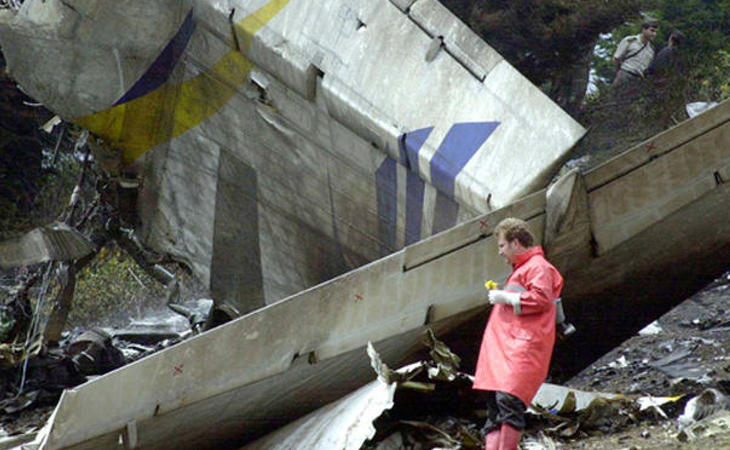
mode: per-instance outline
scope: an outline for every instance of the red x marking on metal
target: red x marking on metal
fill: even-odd
[[[359,294],[355,294],[355,300],[356,302],[362,300],[363,298],[363,296]]]
[[[485,230],[487,227],[487,220],[485,219],[483,219],[479,221],[480,232],[481,230]]]
[[[652,140],[647,146],[647,150],[645,151],[649,152],[655,148],[655,144]]]
[[[184,364],[181,364],[177,366],[174,366],[173,370],[174,368],[173,376],[181,375],[183,372],[183,370]]]

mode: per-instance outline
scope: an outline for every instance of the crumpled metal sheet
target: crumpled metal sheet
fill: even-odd
[[[241,450],[285,450],[294,448],[359,450],[363,443],[374,435],[376,431],[372,422],[385,411],[393,406],[393,398],[396,390],[397,382],[387,383],[379,378],[347,396],[312,413],[246,446]]]
[[[0,243],[0,266],[6,268],[52,261],[68,261],[78,259],[91,253],[95,248],[92,242],[77,231],[62,223],[53,223],[33,230],[18,238],[5,241]]]
[[[583,391],[545,382],[538,391],[533,400],[533,405],[555,413],[570,413],[586,409],[595,399],[600,398],[612,399],[618,397],[618,394]]]
[[[246,446],[241,450],[287,450],[292,448],[357,450],[361,448],[364,442],[374,436],[376,432],[373,422],[386,410],[394,406],[394,396],[397,388],[408,389],[418,388],[410,381],[412,377],[425,372],[429,380],[450,382],[455,380],[456,376],[449,378],[441,375],[441,371],[454,372],[459,359],[444,343],[438,340],[429,327],[426,331],[426,344],[431,350],[431,355],[434,361],[421,361],[393,370],[386,365],[370,341],[367,346],[367,353],[374,371],[377,375],[377,379],[348,395]],[[433,425],[417,422],[409,422],[412,427],[424,427],[433,431]],[[436,365],[440,370],[431,371]]]
[[[604,393],[578,390],[548,383],[543,383],[528,411],[558,424],[544,431],[567,438],[573,436],[581,429],[597,429],[606,431],[614,427],[619,427],[624,423],[633,420],[635,415],[652,413],[665,419],[669,416],[663,411],[662,406],[680,400],[682,396],[667,397],[641,396],[629,396],[616,393]]]
[[[677,419],[680,432],[680,441],[682,438],[681,431],[688,430],[684,436],[686,440],[694,436],[693,427],[696,430],[699,423],[721,411],[727,411],[730,407],[730,399],[716,389],[710,388],[691,399],[686,403],[684,411]]]
[[[698,345],[691,343],[681,346],[670,354],[660,359],[648,363],[648,365],[662,372],[671,377],[676,378],[701,379],[708,375],[708,369],[701,365],[698,357],[694,355],[694,351]]]
[[[705,418],[689,425],[678,433],[676,437],[681,442],[686,442],[719,434],[726,434],[730,428],[730,411],[726,410],[719,410]]]
[[[428,403],[441,400],[437,393],[448,386],[470,384],[468,375],[457,371],[459,359],[444,343],[436,339],[431,330],[426,329],[426,341],[432,360],[414,363],[396,370],[390,369],[382,360],[373,346],[369,344],[367,351],[378,379],[357,391],[310,414],[246,446],[243,450],[263,449],[278,450],[293,448],[339,449],[360,448],[367,438],[376,435],[371,423],[387,409],[393,409],[388,417],[376,423],[378,431],[387,430],[391,434],[368,444],[379,449],[408,447],[403,443],[416,441],[440,448],[475,448],[481,444],[482,439],[469,419],[453,417],[446,412],[441,416],[412,419],[403,417],[397,403],[401,401],[422,405],[425,410],[434,409]],[[605,429],[614,423],[628,420],[630,412],[656,409],[662,415],[661,406],[680,397],[629,397],[618,394],[583,391],[548,383],[541,386],[530,411],[558,424],[544,431],[562,437],[574,436],[580,429]],[[554,442],[542,432],[529,443],[535,448],[554,448]],[[397,392],[416,392],[416,397],[399,397],[390,390],[385,390],[385,386],[397,386]],[[448,378],[444,373],[454,374]]]

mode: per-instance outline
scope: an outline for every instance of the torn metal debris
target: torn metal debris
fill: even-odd
[[[457,370],[459,358],[433,336],[431,330],[426,330],[426,342],[432,358],[393,370],[386,366],[372,345],[368,345],[368,354],[377,379],[341,399],[327,405],[292,423],[247,445],[244,449],[282,450],[297,447],[301,448],[387,450],[406,448],[436,448],[457,449],[482,448],[484,437],[481,429],[485,415],[482,393],[471,388],[472,377]],[[540,389],[528,411],[530,415],[521,446],[527,449],[558,448],[557,444],[575,439],[585,433],[609,433],[646,420],[651,422],[656,417],[668,418],[661,407],[677,401],[682,397],[631,396],[583,391],[546,383]],[[453,376],[443,377],[442,371],[432,370],[440,367]],[[444,361],[441,355],[449,355]]]
[[[680,433],[689,428],[693,428],[698,429],[697,424],[707,418],[714,415],[719,412],[727,413],[730,408],[730,398],[717,390],[711,388],[705,390],[699,395],[689,400],[686,404],[683,413],[677,418]],[[685,438],[689,438],[695,434],[691,430],[684,434]]]
[[[30,348],[19,343],[14,346],[6,343],[0,344],[0,400],[1,417],[8,421],[32,409],[46,408],[56,404],[63,390],[75,387],[88,380],[173,345],[199,332],[196,326],[206,321],[205,311],[210,310],[212,300],[202,299],[178,304],[198,319],[194,323],[172,311],[166,315],[134,322],[123,328],[93,328],[64,333],[58,347],[48,347],[39,340]],[[21,436],[9,436],[5,441],[13,444],[34,439],[37,429],[24,430]],[[4,429],[4,420],[0,420],[0,432]],[[0,436],[0,449],[4,448]]]
[[[293,448],[324,448],[350,449],[371,448],[386,449],[398,442],[404,447],[413,439],[429,442],[445,448],[457,448],[466,442],[466,448],[477,446],[480,440],[478,429],[471,423],[471,431],[467,428],[454,435],[444,430],[458,428],[457,420],[453,419],[449,428],[418,420],[396,419],[394,426],[401,431],[389,430],[390,436],[377,438],[384,443],[366,442],[375,439],[377,419],[393,407],[397,392],[412,392],[419,396],[443,398],[443,394],[436,392],[437,386],[454,383],[466,388],[471,386],[471,377],[457,371],[460,358],[451,352],[447,346],[436,338],[431,330],[427,329],[424,339],[432,359],[411,364],[394,371],[384,363],[372,344],[368,344],[367,352],[377,379],[348,395],[244,447],[247,450],[283,450]]]
[[[63,223],[57,222],[33,230],[20,237],[0,243],[0,266],[5,268],[21,266],[51,261],[72,261],[83,257],[95,251],[95,246],[91,241],[76,230]]]
[[[702,380],[708,376],[708,370],[700,365],[698,357],[692,356],[698,344],[689,342],[682,345],[668,355],[660,359],[648,363],[649,366],[665,373],[671,377],[676,379],[685,378],[698,380]]]

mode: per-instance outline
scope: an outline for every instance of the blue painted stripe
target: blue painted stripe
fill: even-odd
[[[423,205],[425,182],[415,173],[408,170],[406,181],[406,203],[405,246],[420,241],[421,231],[421,224],[423,213]]]
[[[396,248],[397,192],[397,179],[396,175],[397,163],[393,158],[386,157],[375,173],[376,183],[377,209],[378,219],[378,234],[380,242],[380,247],[381,255],[391,254]]]
[[[193,19],[193,11],[191,9],[176,34],[165,47],[161,53],[145,72],[130,89],[127,93],[122,96],[114,105],[122,104],[135,99],[155,90],[165,83],[171,74],[186,47],[195,28],[195,22]]]
[[[421,224],[423,212],[423,204],[425,184],[418,174],[418,154],[428,138],[434,127],[427,127],[403,134],[399,139],[400,149],[400,162],[408,169],[406,181],[406,210],[405,245],[409,245],[420,240],[421,230]]]
[[[441,192],[450,198],[454,198],[455,178],[467,163],[498,126],[500,122],[467,122],[454,124],[449,131],[431,160],[430,166],[431,172],[431,183]]]
[[[440,232],[448,229],[456,225],[459,208],[459,205],[452,199],[438,191],[435,203],[433,225],[431,234],[434,235]]]
[[[401,159],[400,163],[407,167],[410,170],[418,173],[418,153],[423,146],[434,127],[426,127],[428,128],[419,129],[402,135],[399,141],[400,145],[400,155]]]

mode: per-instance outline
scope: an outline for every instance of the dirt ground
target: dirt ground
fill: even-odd
[[[704,419],[709,424],[700,430],[696,438],[683,442],[677,438],[679,430],[677,417],[682,414],[688,400],[713,387],[726,396],[730,391],[730,283],[730,271],[660,318],[655,323],[602,357],[569,381],[567,385],[576,389],[628,395],[683,396],[678,401],[662,406],[668,418],[632,420],[610,432],[596,430],[578,433],[571,439],[554,439],[556,448],[575,449],[713,449],[730,448],[730,429],[721,418],[718,426],[711,425],[712,418]],[[713,416],[717,417],[727,412],[727,403],[723,402]],[[527,439],[523,441],[523,448],[549,448],[530,445]]]

